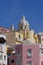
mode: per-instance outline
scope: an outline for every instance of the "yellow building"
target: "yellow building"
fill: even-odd
[[[14,44],[20,44],[27,40],[33,43],[38,43],[38,39],[36,33],[35,35],[34,30],[31,29],[30,31],[30,29],[28,21],[25,19],[25,16],[22,16],[22,18],[18,24],[18,30],[15,30],[14,26],[12,25],[10,29],[8,30],[7,31],[9,32],[1,32],[6,35],[7,42],[6,40],[7,44],[7,45],[14,46]],[[6,31],[6,29],[4,30]]]
[[[19,27],[18,25],[19,28],[18,29],[21,34],[22,32],[23,38],[23,42],[25,40],[29,40],[30,42],[35,43],[34,34],[34,30],[30,30],[29,28],[29,24],[27,20],[26,21],[25,17],[24,15],[19,23]]]
[[[37,43],[38,41],[37,42],[37,37],[35,33],[34,35],[34,30],[30,29],[32,30],[29,29],[29,24],[27,20],[26,21],[25,16],[23,16],[18,25],[18,30],[15,30],[13,25],[11,26],[10,31],[6,33],[7,40],[7,44],[11,45],[12,46],[13,45],[14,47],[14,44],[20,44],[27,40],[33,43]]]
[[[10,32],[7,33],[7,35],[8,39],[7,37],[8,42],[14,45],[14,44],[18,44],[22,43],[27,40],[33,43],[38,43],[37,33],[36,35],[34,32],[35,31],[31,29],[30,31],[30,29],[28,21],[24,18],[26,17],[24,15],[18,24],[18,30],[15,30],[13,25],[12,24]]]

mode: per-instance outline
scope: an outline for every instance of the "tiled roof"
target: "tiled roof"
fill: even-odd
[[[6,28],[2,27],[0,27],[0,32],[9,32],[10,30]]]

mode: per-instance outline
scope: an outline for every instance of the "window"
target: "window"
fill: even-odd
[[[2,53],[1,52],[0,57],[1,61],[3,57]]]
[[[25,28],[26,30],[26,25]]]
[[[27,65],[32,65],[32,61],[28,61],[30,62],[27,62]]]
[[[6,60],[6,56],[4,56],[4,60]]]
[[[22,29],[23,29],[22,25],[21,28]]]
[[[16,61],[16,65],[21,65],[21,59],[17,59]]]
[[[42,40],[43,42],[43,37]]]
[[[18,53],[16,54],[20,56],[21,52],[20,54],[20,49],[16,52]]]
[[[28,57],[32,57],[32,49],[28,49],[27,53]]]
[[[43,54],[43,48],[40,48],[40,53]]]
[[[43,54],[43,47],[41,45],[40,49],[40,53]]]
[[[1,52],[3,48],[3,44],[0,44],[0,50]]]
[[[11,61],[11,63],[14,63],[15,62],[13,58]]]
[[[43,50],[42,53],[43,55]]]
[[[19,38],[21,38],[20,34],[19,33]]]
[[[10,52],[8,52],[7,55],[10,56]]]

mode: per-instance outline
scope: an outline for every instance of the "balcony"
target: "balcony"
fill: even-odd
[[[30,58],[32,57],[32,54],[28,54],[27,57]]]

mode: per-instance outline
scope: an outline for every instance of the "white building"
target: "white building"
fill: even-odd
[[[0,34],[0,65],[7,65],[7,55],[6,44],[6,36],[2,34]]]
[[[38,33],[40,38],[39,39],[39,40],[41,44],[39,44],[40,48],[40,65],[43,65],[43,32],[39,32],[41,33]]]
[[[43,32],[39,32],[41,33],[38,33],[40,37],[41,44],[43,44]]]

